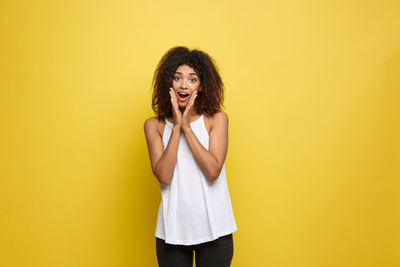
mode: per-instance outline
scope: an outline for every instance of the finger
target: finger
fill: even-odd
[[[172,88],[171,87],[169,93],[171,97],[171,101],[176,101],[176,98],[175,93],[174,93]]]
[[[197,90],[192,96],[189,103],[191,106],[193,105],[197,96]]]
[[[194,101],[191,101],[191,103],[190,101],[185,109],[184,113],[190,114],[188,113],[193,109],[194,103]]]
[[[174,100],[173,95],[170,91],[170,100],[172,105],[174,105]]]

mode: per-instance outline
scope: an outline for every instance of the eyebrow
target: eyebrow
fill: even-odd
[[[199,76],[195,73],[189,73],[189,75],[194,75]],[[178,74],[182,74],[184,73],[178,72],[174,72]]]

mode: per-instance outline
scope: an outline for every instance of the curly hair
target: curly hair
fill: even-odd
[[[195,70],[200,79],[200,85],[202,89],[195,100],[195,107],[198,113],[211,116],[221,110],[223,106],[224,94],[224,86],[217,67],[213,58],[206,53],[196,49],[190,50],[186,47],[180,46],[176,46],[167,51],[161,59],[157,66],[156,70],[153,77],[152,86],[153,90],[152,99],[152,108],[159,120],[163,120],[164,118],[173,116],[170,98],[169,89],[172,85],[173,77],[177,68],[182,65],[187,65]]]

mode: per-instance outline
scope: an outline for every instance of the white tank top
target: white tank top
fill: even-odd
[[[223,166],[218,178],[212,182],[207,180],[198,166],[191,151],[183,132],[181,132],[179,142],[177,154],[177,159],[173,176],[170,184],[166,185],[159,183],[162,199],[158,211],[158,215],[155,236],[159,238],[164,239],[167,244],[192,245],[214,240],[221,236],[235,232],[237,228],[232,209],[231,202],[226,179],[225,164]],[[202,145],[208,150],[209,146],[209,136],[204,123],[204,113],[200,118],[190,123],[192,130]],[[172,132],[173,124],[165,119],[166,124],[163,135],[163,146],[165,151],[167,146]]]

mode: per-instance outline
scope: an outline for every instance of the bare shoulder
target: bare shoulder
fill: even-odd
[[[228,115],[225,113],[227,112],[225,112],[221,110],[221,111],[218,112],[214,114],[213,118],[215,119],[213,120],[220,121],[226,121],[227,123],[228,119]]]
[[[153,133],[156,132],[159,134],[160,133],[160,129],[164,127],[165,125],[165,123],[158,121],[160,120],[156,117],[151,117],[147,119],[146,119],[144,123],[144,130],[146,134],[153,132]]]
[[[210,130],[208,131],[211,132],[214,127],[215,129],[215,126],[221,126],[228,125],[228,116],[225,112],[221,110],[209,117],[207,117],[206,127]]]
[[[227,124],[228,122],[228,116],[225,112],[221,110],[216,113],[210,118],[211,122],[212,125],[219,124]]]
[[[152,128],[156,125],[157,121],[157,117],[151,117],[147,119],[146,119],[144,123],[144,129],[146,130],[150,128]]]

